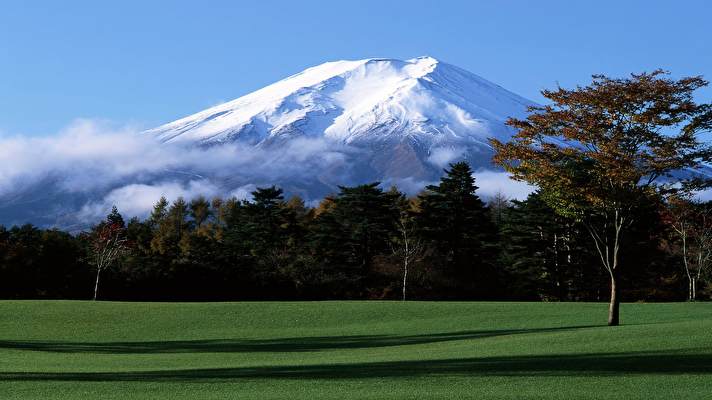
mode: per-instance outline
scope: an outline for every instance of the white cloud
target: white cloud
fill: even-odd
[[[115,180],[128,177],[142,171],[152,171],[165,166],[168,160],[166,156],[156,145],[137,135],[128,127],[113,129],[104,123],[85,120],[78,120],[55,136],[41,137],[11,137],[0,140],[0,160],[4,160],[0,166],[0,195],[32,185],[47,177],[53,177],[61,184],[61,188],[70,192],[89,191],[112,184]]]
[[[523,200],[537,188],[526,183],[512,180],[509,173],[503,172],[481,170],[474,173],[476,184],[479,188],[478,193],[479,196],[486,199],[491,197],[498,193],[501,193],[512,199]]]
[[[381,184],[381,187],[385,190],[389,190],[392,186],[396,186],[398,190],[409,195],[415,195],[420,193],[426,186],[438,184],[438,181],[426,181],[415,179],[411,177],[405,178],[397,178],[384,180]]]
[[[228,197],[233,197],[239,200],[251,200],[253,196],[252,197],[252,192],[256,190],[257,186],[253,184],[247,184],[249,185],[244,185],[234,190],[229,193]]]
[[[163,144],[129,126],[114,126],[107,122],[88,120],[78,120],[54,136],[36,137],[0,137],[0,198],[40,187],[65,193],[79,193],[93,199],[81,209],[79,216],[87,220],[103,216],[114,204],[127,216],[146,215],[157,199],[164,195],[171,200],[181,196],[188,199],[199,194],[209,196],[229,194],[245,200],[257,186],[285,181],[293,177],[314,176],[334,166],[341,166],[348,173],[348,159],[354,150],[318,139],[307,138],[292,140],[267,150],[233,143],[219,146],[203,147]]]
[[[451,147],[440,147],[432,149],[427,161],[436,166],[442,168],[446,167],[450,163],[458,159],[463,155],[465,150],[464,147],[457,148]]]

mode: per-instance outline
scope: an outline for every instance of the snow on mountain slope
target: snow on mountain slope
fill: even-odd
[[[145,216],[161,195],[173,200],[178,196],[248,196],[255,187],[275,185],[314,204],[340,186],[379,181],[385,186],[395,185],[411,195],[439,179],[448,163],[466,159],[475,170],[482,195],[486,187],[499,188],[499,182],[508,178],[499,171],[492,171],[490,137],[507,140],[514,131],[504,124],[508,117],[522,117],[533,103],[467,71],[427,56],[409,60],[379,59],[329,62],[309,69],[237,99],[136,135],[117,132],[106,135],[81,128],[52,140],[6,144],[6,156],[16,160],[0,172],[0,224],[32,222],[44,226],[82,227],[107,214],[113,204],[129,215]],[[156,147],[156,139],[164,143]]]
[[[429,154],[439,146],[457,147],[468,146],[487,148],[487,139],[491,137],[506,138],[512,133],[503,123],[509,116],[522,116],[531,102],[473,74],[430,57],[421,57],[405,61],[390,59],[373,59],[329,62],[309,69],[237,99],[148,131],[165,142],[193,142],[203,144],[212,144],[233,141],[263,145],[278,140],[300,136],[320,137],[348,144],[366,145],[384,141],[412,144]]]

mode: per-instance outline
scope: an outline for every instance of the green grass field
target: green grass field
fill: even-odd
[[[320,398],[357,399],[489,398],[508,399],[539,398],[712,399],[712,304],[623,304],[621,327],[606,328],[606,304],[580,303],[315,302],[195,303],[131,303],[51,301],[0,301],[0,399],[219,399]]]

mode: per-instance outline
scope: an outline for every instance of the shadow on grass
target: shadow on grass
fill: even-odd
[[[605,353],[595,354],[500,357],[469,358],[420,361],[398,361],[363,363],[273,366],[208,369],[192,369],[157,371],[138,371],[109,373],[89,372],[49,373],[31,372],[10,372],[0,373],[0,381],[140,381],[173,382],[230,381],[242,379],[349,379],[392,378],[460,376],[598,376],[654,374],[712,374],[712,354],[683,354],[674,352],[628,353]]]
[[[423,344],[521,334],[565,331],[593,327],[591,326],[577,326],[573,327],[563,327],[531,329],[465,331],[404,336],[400,335],[365,335],[285,338],[271,339],[235,339],[137,342],[75,342],[53,341],[0,341],[0,349],[8,349],[51,352],[116,354],[149,353],[247,352],[299,352],[344,349],[373,348]]]

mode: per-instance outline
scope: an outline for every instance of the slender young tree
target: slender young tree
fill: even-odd
[[[93,300],[97,300],[101,273],[112,266],[115,261],[119,258],[126,248],[126,232],[123,219],[114,205],[111,212],[107,217],[107,219],[95,227],[91,235],[91,249],[94,265],[96,269],[96,276],[94,288]]]
[[[688,192],[708,185],[689,171],[702,168],[702,162],[710,160],[710,149],[697,141],[698,134],[710,130],[712,122],[712,105],[696,103],[693,97],[696,90],[708,84],[700,76],[672,80],[666,72],[658,70],[651,73],[634,74],[624,79],[613,79],[597,74],[590,85],[573,89],[546,90],[541,93],[551,101],[551,105],[530,107],[527,119],[509,119],[508,124],[519,130],[511,142],[504,143],[492,138],[492,144],[496,152],[494,160],[513,175],[513,179],[528,182],[539,187],[545,201],[559,214],[579,219],[588,230],[610,280],[609,325],[619,325],[619,279],[622,269],[619,260],[624,236],[635,223],[636,208],[671,194]]]
[[[680,241],[680,252],[688,283],[688,301],[696,301],[697,286],[699,281],[712,265],[712,208],[709,203],[702,203],[676,197],[671,199],[668,204],[667,220],[677,235]]]
[[[494,224],[498,227],[502,225],[505,214],[508,208],[512,206],[512,202],[510,198],[505,195],[502,191],[498,191],[488,200],[487,205],[489,207]]]
[[[414,208],[411,200],[402,195],[399,195],[400,199],[399,203],[400,213],[396,226],[397,233],[394,237],[393,254],[401,258],[403,267],[402,282],[402,300],[405,301],[407,293],[408,274],[412,263],[418,261],[423,254],[425,247],[421,238],[418,234],[415,219]],[[391,192],[396,192],[395,187]]]

